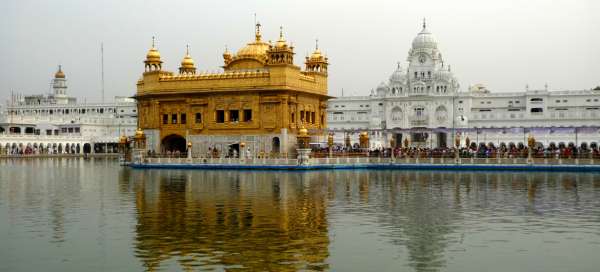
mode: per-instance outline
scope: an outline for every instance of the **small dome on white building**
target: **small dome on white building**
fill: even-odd
[[[397,69],[393,72],[389,79],[390,82],[396,82],[394,83],[402,82],[406,81],[406,73],[405,73],[400,65],[400,63],[398,63]]]
[[[384,82],[381,82],[378,86],[376,90],[377,96],[378,96],[382,97],[386,95],[385,94],[389,89],[388,85]]]

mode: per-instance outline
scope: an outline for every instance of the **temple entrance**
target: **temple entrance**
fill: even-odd
[[[441,132],[437,134],[437,141],[438,139],[437,147],[442,148],[448,147],[447,146],[447,133],[446,133]]]
[[[91,145],[89,143],[85,143],[83,146],[83,152],[87,154],[87,153],[91,153]]]
[[[280,141],[279,137],[274,137],[272,140],[272,152],[275,153],[280,153]]]
[[[239,143],[237,143],[229,145],[229,157],[236,158],[240,157],[240,147]]]
[[[403,135],[400,133],[398,133],[394,135],[395,141],[395,147],[402,147],[403,145]]]
[[[162,150],[164,153],[169,152],[173,153],[174,152],[185,153],[186,151],[186,139],[181,136],[176,134],[172,134],[170,135],[165,137],[161,142]]]

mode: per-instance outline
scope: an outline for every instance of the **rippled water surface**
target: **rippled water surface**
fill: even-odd
[[[323,171],[301,172],[146,170],[123,169],[114,160],[52,159],[0,161],[0,271],[137,271],[141,270],[252,271],[507,271],[599,271],[600,263],[600,174],[588,173],[435,172],[423,171]]]

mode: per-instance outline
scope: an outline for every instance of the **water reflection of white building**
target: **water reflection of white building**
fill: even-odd
[[[100,103],[79,103],[76,98],[67,95],[66,77],[60,66],[52,81],[52,94],[26,95],[12,94],[5,107],[1,109],[0,122],[0,148],[2,154],[29,153],[67,153],[116,152],[118,140],[121,135],[134,135],[137,124],[136,101],[127,97],[115,97],[114,102]]]
[[[350,134],[352,143],[358,142],[358,132],[369,131],[371,148],[390,147],[390,140],[394,139],[396,145],[400,146],[406,138],[411,146],[434,147],[452,146],[455,135],[460,134],[463,144],[467,136],[473,144],[511,145],[526,144],[526,138],[531,132],[541,146],[562,145],[590,146],[597,145],[600,140],[600,88],[585,90],[551,90],[547,85],[540,89],[525,87],[524,91],[504,92],[492,92],[482,85],[469,86],[468,91],[460,91],[460,86],[449,65],[444,62],[436,40],[423,22],[422,31],[415,36],[408,54],[408,65],[405,70],[400,63],[387,81],[383,82],[368,96],[344,96],[329,100],[328,111],[328,122],[329,130],[335,132],[335,142],[343,143],[345,135]]]

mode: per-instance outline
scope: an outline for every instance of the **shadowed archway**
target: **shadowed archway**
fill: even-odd
[[[175,134],[172,134],[167,136],[162,140],[161,144],[163,152],[169,152],[167,151],[173,152],[178,151],[182,153],[186,152],[186,142],[185,138],[179,135]]]

